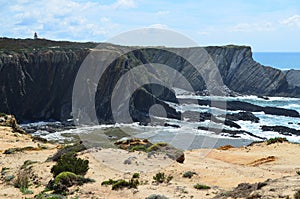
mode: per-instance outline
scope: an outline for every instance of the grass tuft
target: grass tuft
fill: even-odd
[[[193,186],[195,187],[193,188],[200,190],[206,190],[210,189],[210,187],[206,185],[201,184],[197,184]]]

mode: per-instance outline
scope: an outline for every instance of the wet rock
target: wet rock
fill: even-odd
[[[207,121],[205,120],[212,121],[219,124],[223,124],[227,126],[239,129],[241,128],[241,126],[234,122],[230,120],[226,119],[219,119],[215,116],[212,114],[208,112],[199,112],[191,111],[187,111],[183,113],[184,118],[190,120],[188,121],[202,122]]]
[[[247,134],[251,136],[262,140],[266,140],[266,138],[255,135],[252,133],[242,130],[233,130],[223,129],[215,128],[211,128],[200,126],[197,128],[200,130],[210,131],[218,134],[222,134],[224,135],[228,134],[229,137],[238,138],[239,138],[241,137],[237,135],[239,134]]]
[[[256,123],[260,122],[259,121],[259,118],[254,115],[253,113],[249,112],[238,112],[240,113],[236,113],[228,114],[227,113],[226,118],[233,121],[237,121],[241,120],[246,121],[250,121]],[[225,117],[225,115],[222,115],[222,117]]]
[[[164,125],[165,127],[169,127],[180,128],[180,126],[175,124],[173,124],[165,123]]]
[[[300,130],[298,130],[291,128],[283,126],[267,126],[263,125],[265,126],[261,126],[262,131],[270,131],[277,132],[283,135],[289,136],[294,135],[300,136]]]
[[[258,95],[257,97],[261,99],[268,100],[269,100],[269,97]]]
[[[228,101],[225,103],[221,101],[214,100],[213,103],[211,101],[207,100],[198,100],[198,104],[201,105],[219,108],[221,109],[235,111],[255,112],[263,112],[267,114],[283,116],[294,117],[300,117],[299,113],[295,110],[273,107],[265,107],[252,104],[247,102],[237,101]],[[181,103],[191,103],[191,100],[187,100],[183,99]]]

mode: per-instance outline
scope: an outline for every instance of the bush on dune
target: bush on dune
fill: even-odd
[[[69,154],[71,153],[63,155],[58,161],[57,164],[52,167],[51,172],[53,175],[55,177],[61,173],[62,172],[68,171],[78,175],[80,175],[84,176],[87,172],[89,168],[88,163],[89,165],[89,161],[88,160],[84,160],[80,158],[78,158],[73,154]]]
[[[274,144],[275,143],[279,143],[288,142],[288,140],[286,138],[282,137],[274,137],[276,138],[271,138],[267,140],[267,145]]]

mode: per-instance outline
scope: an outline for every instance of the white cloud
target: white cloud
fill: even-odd
[[[155,13],[155,14],[159,16],[164,16],[169,14],[171,12],[167,10],[161,10]]]
[[[104,23],[109,22],[111,20],[107,17],[101,17],[100,21]]]
[[[113,5],[112,3],[112,8],[135,8],[136,6],[136,4],[134,0],[117,0],[117,3],[116,1]]]
[[[209,35],[209,32],[207,31],[198,31],[197,33],[200,35]]]
[[[286,19],[280,21],[281,24],[293,27],[300,27],[300,15],[296,15],[298,14],[294,15],[293,16]]]
[[[236,25],[229,28],[229,32],[258,32],[256,31],[262,32],[273,31],[275,28],[273,24],[274,23],[268,22],[259,22],[257,23],[240,23]]]
[[[154,28],[165,29],[169,29],[169,27],[167,25],[163,24],[153,24],[148,27],[150,28]]]
[[[18,0],[18,3],[12,1],[12,2],[6,5],[6,6],[0,14],[0,23],[1,27],[0,32],[0,36],[17,37],[31,37],[35,31],[42,37],[52,39],[80,40],[84,41],[89,40],[89,41],[94,40],[94,41],[105,40],[109,34],[114,34],[120,31],[119,25],[113,21],[108,17],[110,13],[117,12],[116,8],[126,8],[134,6],[134,1],[119,0],[112,4],[104,5],[98,2],[69,0],[45,0],[35,1],[30,3],[26,0]]]

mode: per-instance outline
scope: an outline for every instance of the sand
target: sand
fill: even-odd
[[[172,161],[163,155],[149,156],[142,152],[138,152],[130,153],[126,151],[118,149],[100,149],[94,148],[79,153],[79,157],[89,160],[89,170],[86,176],[95,180],[95,182],[73,187],[69,189],[75,193],[67,198],[132,198],[136,199],[141,198],[145,198],[152,194],[160,194],[170,198],[212,198],[221,193],[226,193],[241,183],[252,183],[263,182],[269,179],[268,185],[252,193],[262,195],[262,198],[276,198],[289,196],[291,199],[297,189],[300,189],[300,176],[296,174],[296,170],[300,170],[300,161],[299,157],[300,145],[289,143],[277,143],[270,145],[263,143],[259,143],[252,146],[236,148],[230,148],[226,150],[210,149],[200,149],[185,151],[185,160],[183,164]],[[5,182],[4,177],[1,177],[0,186],[0,198],[32,198],[43,190],[52,177],[50,170],[55,163],[53,162],[46,162],[47,158],[55,153],[61,146],[57,144],[46,144],[37,142],[33,142],[30,136],[17,133],[13,133],[11,127],[0,127],[0,157],[1,169],[5,167],[9,168],[8,172],[3,176],[12,175],[16,175],[19,169],[26,160],[38,161],[32,165],[32,169],[39,182],[39,185],[32,185],[28,188],[35,194],[27,195],[22,195],[19,189],[13,187],[13,180],[10,182]],[[125,189],[118,191],[111,190],[111,186],[101,186],[101,182],[110,179],[130,179],[134,172],[140,173],[140,184],[137,189]],[[163,172],[174,177],[170,183],[157,184],[153,183],[152,177],[159,172]],[[31,146],[35,150],[28,150],[11,154],[2,154],[6,149],[17,147],[26,147]],[[210,186],[211,190],[196,190],[193,186],[198,183]],[[187,171],[192,171],[196,173],[191,179],[182,177],[182,174]]]

